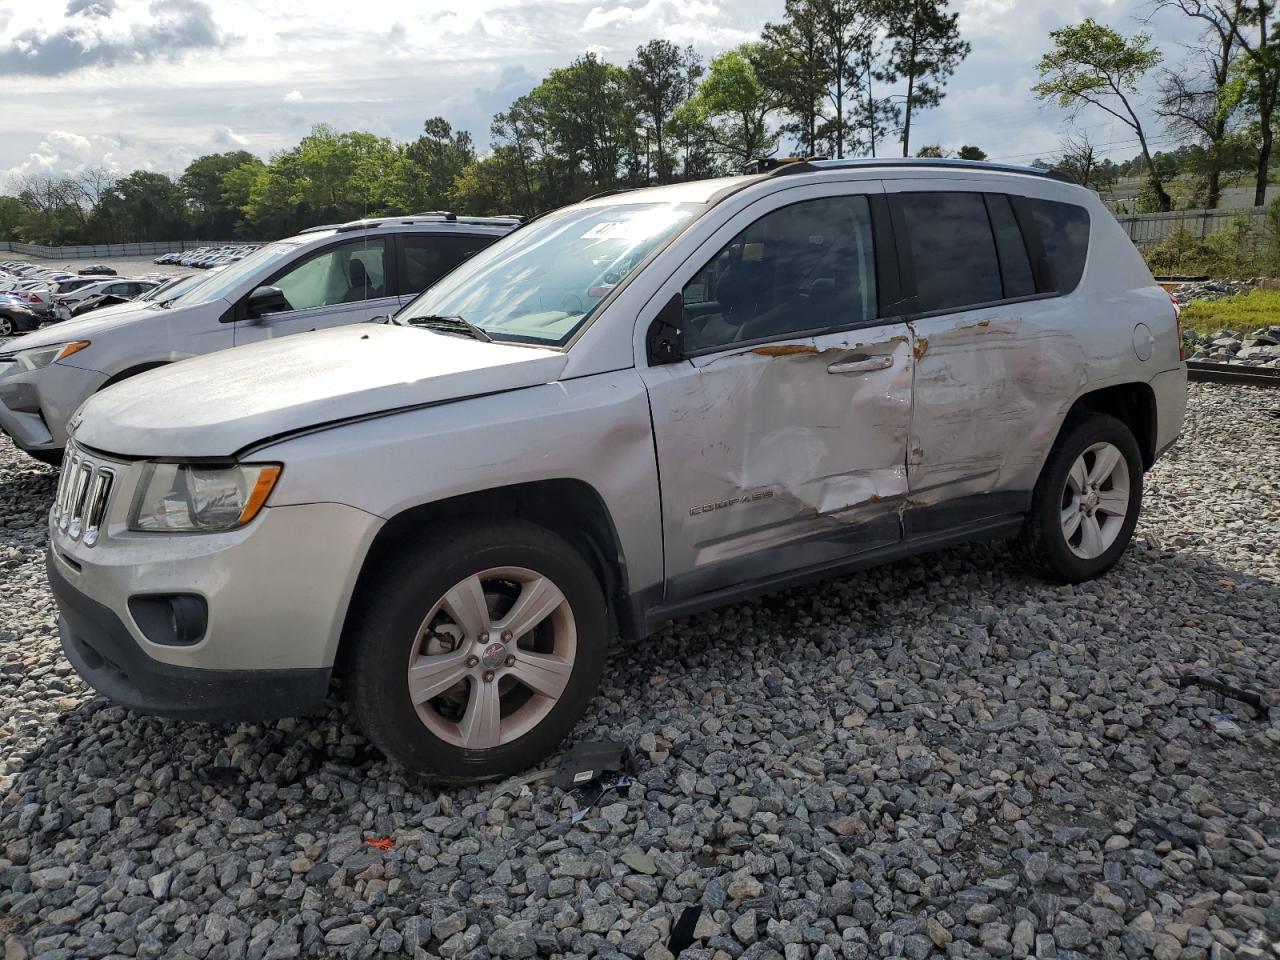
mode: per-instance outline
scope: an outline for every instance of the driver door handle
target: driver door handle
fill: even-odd
[[[829,374],[849,374],[871,372],[886,369],[893,366],[895,358],[891,355],[877,355],[875,356],[860,356],[830,364],[827,369]]]

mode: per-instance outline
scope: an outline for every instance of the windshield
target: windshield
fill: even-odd
[[[201,282],[182,292],[172,306],[183,307],[205,304],[226,296],[238,288],[246,278],[295,254],[298,248],[297,243],[277,242],[262,247],[242,260],[213,275],[200,278]]]
[[[705,205],[694,203],[621,203],[602,206],[576,207],[546,215],[517,230],[460,265],[397,314],[395,322],[406,325],[428,317],[460,317],[497,340],[557,345],[563,345],[588,318],[601,301],[662,243],[685,227]]]
[[[155,301],[164,303],[173,301],[190,292],[210,279],[210,275],[191,275],[177,278],[147,292],[137,300]]]

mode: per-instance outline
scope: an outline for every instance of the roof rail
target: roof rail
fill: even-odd
[[[785,158],[769,157],[758,158],[746,165],[742,172],[747,175],[767,173],[787,165],[808,163],[812,161],[830,159],[826,157],[792,157],[783,157]]]
[[[1042,168],[985,161],[977,161],[943,158],[871,158],[819,159],[778,163],[766,172],[767,176],[780,176],[833,170],[893,168],[928,168],[981,170],[1039,176],[1064,182],[1073,182],[1061,172]]]
[[[585,202],[600,198],[635,191],[636,187],[621,187],[607,190],[596,193],[583,198],[580,202]]]

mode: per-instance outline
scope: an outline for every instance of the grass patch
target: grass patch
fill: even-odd
[[[1280,291],[1254,290],[1246,294],[1240,294],[1213,301],[1196,301],[1184,306],[1181,312],[1181,321],[1184,327],[1192,329],[1201,334],[1210,334],[1222,329],[1233,330],[1247,335],[1257,328],[1280,323]]]

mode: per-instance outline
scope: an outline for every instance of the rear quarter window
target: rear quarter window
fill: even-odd
[[[1039,199],[1028,199],[1047,258],[1051,265],[1058,294],[1068,294],[1077,287],[1083,274],[1088,252],[1090,232],[1090,215],[1086,209],[1075,204]]]

